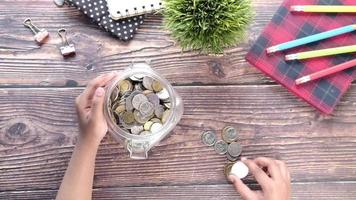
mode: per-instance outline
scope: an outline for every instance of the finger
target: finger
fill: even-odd
[[[87,105],[89,104],[89,100],[93,98],[94,93],[98,87],[105,87],[108,82],[114,78],[117,75],[116,72],[113,72],[105,74],[99,76],[88,83],[86,88],[83,92],[81,96],[81,97],[86,104]]]
[[[243,199],[254,199],[255,193],[246,185],[237,177],[233,175],[229,175],[229,179],[233,184],[235,189],[236,189]]]
[[[272,178],[273,179],[277,179],[281,178],[282,174],[281,173],[280,168],[276,162],[272,159],[264,157],[259,157],[255,159],[254,158],[255,163],[261,167],[267,167],[267,169]]]
[[[248,160],[243,160],[243,161],[248,167],[250,171],[254,176],[256,180],[261,186],[264,189],[269,186],[271,180],[268,176],[254,161],[250,160],[246,159]]]
[[[80,94],[79,96],[77,96],[75,100],[75,104],[76,110],[78,115],[83,115],[81,114],[85,113],[85,110],[82,105],[86,102],[83,102],[83,99]]]
[[[283,161],[277,160],[276,161],[276,162],[278,165],[284,178],[288,181],[290,181],[290,173],[287,166],[286,165]]]
[[[103,110],[104,98],[105,92],[104,88],[100,87],[98,87],[95,92],[92,103],[91,113],[91,117],[94,121],[95,120],[103,119]]]

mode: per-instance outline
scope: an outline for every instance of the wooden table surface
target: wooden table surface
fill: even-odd
[[[219,57],[201,55],[196,52],[182,52],[162,26],[162,16],[148,16],[134,40],[128,43],[120,42],[95,26],[76,9],[66,7],[58,8],[49,0],[0,0],[0,199],[54,199],[72,152],[78,132],[73,99],[81,93],[89,80],[100,74],[114,70],[122,70],[131,63],[147,61],[173,84],[184,100],[185,110],[182,120],[172,133],[150,152],[148,160],[131,160],[122,146],[108,137],[104,139],[98,153],[94,181],[94,199],[240,199],[238,195],[224,177],[223,170],[226,159],[201,143],[200,136],[203,129],[221,130],[225,125],[234,125],[238,130],[245,157],[267,156],[285,160],[291,171],[292,179],[293,199],[355,199],[356,193],[356,86],[352,87],[342,99],[333,116],[325,117],[250,66],[244,59],[245,54],[283,0],[254,0],[253,5],[257,14],[249,30],[249,38],[245,43],[226,50],[225,56]],[[40,48],[34,41],[30,31],[21,24],[28,16],[39,26],[47,28],[51,32],[50,40]],[[55,31],[62,27],[67,28],[69,39],[76,45],[77,54],[74,58],[63,59],[59,52],[60,40]],[[249,176],[245,182],[252,186],[257,183]]]

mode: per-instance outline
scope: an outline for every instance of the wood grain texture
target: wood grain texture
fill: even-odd
[[[355,110],[356,88],[352,89],[341,102],[333,117],[323,117],[304,103],[299,101],[279,86],[227,86],[185,87],[177,87],[185,102],[185,112],[183,118],[171,135],[150,152],[150,159],[141,161],[130,160],[126,151],[112,139],[106,138],[98,151],[95,176],[95,187],[138,186],[221,184],[227,183],[222,173],[226,158],[215,153],[212,148],[204,146],[200,140],[201,130],[212,129],[219,131],[226,125],[234,125],[238,128],[240,141],[243,146],[243,155],[248,157],[267,156],[278,158],[286,161],[292,173],[293,181],[354,181],[356,172],[356,137],[354,133],[356,126]],[[75,97],[82,91],[78,88],[46,89],[0,89],[0,136],[0,191],[11,190],[56,189],[59,185],[72,152],[77,132],[77,126],[73,103]],[[249,176],[248,181],[253,181]]]
[[[148,62],[160,73],[173,83],[184,99],[185,111],[183,118],[172,134],[151,151],[148,160],[135,161],[128,158],[128,153],[109,134],[103,141],[98,153],[94,181],[94,199],[240,199],[237,194],[224,178],[223,169],[226,159],[201,143],[200,135],[203,130],[212,129],[219,131],[226,125],[233,125],[238,129],[240,141],[243,146],[243,155],[248,157],[267,156],[285,160],[291,171],[293,182],[293,199],[303,200],[316,199],[354,199],[356,183],[356,92],[355,85],[342,99],[333,116],[323,116],[247,64],[243,57],[270,19],[282,0],[253,0],[256,16],[249,29],[249,37],[241,44],[227,49],[223,56],[202,55],[197,52],[183,52],[163,27],[161,15],[149,15],[133,40],[126,43],[117,40],[98,28],[76,9],[66,7],[58,8],[49,0],[1,0],[0,7],[0,192],[0,199],[53,199],[61,181],[73,150],[78,132],[76,116],[73,101],[88,81],[99,74],[114,70],[121,70],[133,62]],[[39,48],[33,40],[31,32],[21,24],[28,16],[40,27],[50,30],[50,40]],[[60,39],[55,32],[60,28],[67,28],[69,40],[76,44],[77,53],[75,57],[65,59],[59,54]],[[251,186],[257,185],[249,175],[245,181]]]
[[[157,200],[176,199],[193,200],[200,199],[223,200],[234,200],[241,199],[240,197],[231,185],[225,184],[221,185],[206,185],[184,186],[169,186],[147,187],[124,187],[102,188],[96,188],[93,192],[93,199],[109,200],[116,199],[153,199]],[[296,183],[292,184],[292,200],[339,200],[341,199],[346,200],[354,200],[356,193],[355,191],[356,183],[340,182],[330,182],[328,183]],[[16,191],[0,192],[0,199],[7,199],[46,200],[54,199],[57,190],[37,190],[35,191]]]
[[[147,17],[145,22],[139,30],[133,41],[127,43],[121,42],[98,28],[76,9],[67,7],[58,8],[49,0],[33,1],[29,0],[19,1],[2,0],[0,6],[0,72],[0,87],[43,86],[70,86],[85,85],[87,81],[101,73],[116,70],[121,70],[133,62],[150,62],[152,66],[174,84],[179,85],[196,84],[250,84],[271,82],[271,80],[262,75],[258,70],[248,65],[244,59],[246,53],[274,12],[282,0],[274,0],[267,4],[263,1],[254,1],[254,7],[257,13],[256,18],[250,29],[249,38],[242,44],[228,49],[224,56],[215,56],[201,55],[197,52],[182,52],[169,35],[163,28],[161,15],[151,15]],[[48,42],[40,47],[34,42],[32,33],[22,25],[22,21],[29,16],[39,27],[48,29],[51,35]],[[67,28],[69,38],[76,46],[77,54],[74,58],[63,59],[58,48],[61,42],[56,32],[60,27]]]

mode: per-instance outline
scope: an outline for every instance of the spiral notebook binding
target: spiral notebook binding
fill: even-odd
[[[163,3],[159,1],[155,0],[157,1],[154,3],[148,3],[147,5],[137,6],[136,6],[129,8],[124,9],[124,11],[120,11],[119,7],[115,6],[118,4],[114,4],[110,5],[110,0],[108,0],[109,11],[111,15],[112,18],[116,20],[144,14],[149,13],[151,13],[157,10],[159,10],[163,7]]]

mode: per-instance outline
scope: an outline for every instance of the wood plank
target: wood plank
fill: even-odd
[[[125,43],[118,41],[105,32],[100,30],[81,14],[78,10],[66,7],[58,8],[49,0],[33,1],[29,0],[23,1],[16,1],[4,0],[0,5],[0,72],[0,81],[1,87],[8,86],[70,86],[85,85],[87,81],[101,73],[116,70],[120,70],[132,63],[148,61],[153,67],[176,85],[199,84],[246,84],[271,82],[271,80],[262,75],[258,70],[249,66],[244,59],[246,53],[281,2],[281,0],[274,0],[267,4],[260,0],[254,0],[254,7],[257,13],[256,18],[250,28],[249,38],[242,44],[227,50],[224,56],[215,56],[201,55],[197,52],[182,52],[162,26],[162,17],[158,15],[148,17],[136,36],[131,42]],[[50,40],[41,47],[37,46],[33,40],[31,32],[21,24],[26,17],[31,17],[37,25],[48,29],[51,33]],[[55,32],[62,26],[69,31],[68,36],[76,46],[77,54],[74,58],[63,59],[59,52],[60,39]]]
[[[109,200],[116,199],[177,199],[192,200],[201,199],[232,200],[241,199],[237,192],[233,189],[231,185],[225,184],[221,185],[205,185],[183,186],[169,186],[147,187],[125,187],[103,188],[95,188],[93,194],[93,199]],[[354,182],[329,182],[327,183],[319,182],[313,183],[292,183],[292,199],[297,200],[316,200],[314,199],[323,200],[328,200],[333,199],[337,200],[341,199],[346,200],[352,200],[356,195],[355,189],[356,183]],[[14,191],[0,192],[0,199],[24,199],[28,200],[33,199],[49,200],[54,198],[56,194],[56,190],[38,190],[34,191]]]
[[[331,180],[350,181],[355,180],[356,167],[356,137],[354,133],[356,129],[356,87],[352,88],[342,100],[333,117],[324,117],[304,103],[300,101],[279,86],[265,86],[177,87],[185,102],[185,113],[179,125],[168,138],[150,152],[150,159],[141,161],[130,160],[126,151],[109,137],[105,139],[98,152],[95,180],[95,187],[172,185],[209,184],[226,184],[223,174],[223,166],[226,161],[224,156],[216,155],[212,149],[203,145],[200,140],[201,131],[205,129],[214,129],[219,131],[226,125],[233,125],[237,127],[243,147],[243,155],[248,157],[269,156],[285,160],[290,168],[294,181],[327,181]],[[77,124],[73,104],[74,99],[82,90],[78,88],[56,88],[14,89],[0,89],[0,191],[11,190],[54,189],[58,187],[72,152],[77,132]]]

